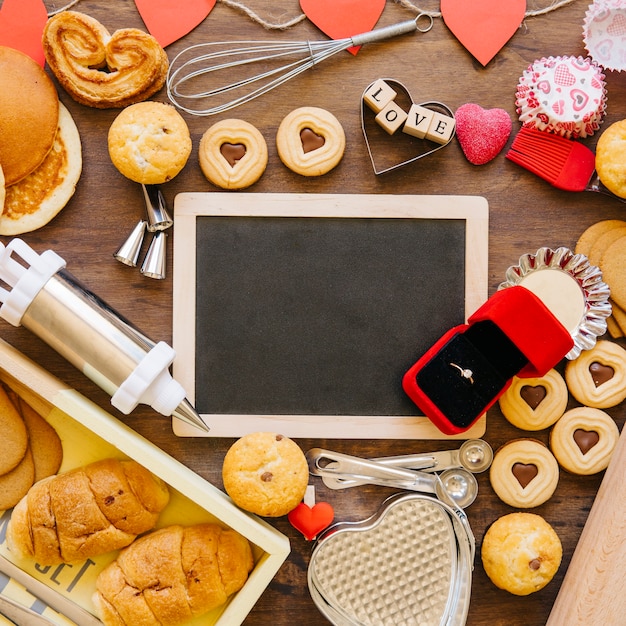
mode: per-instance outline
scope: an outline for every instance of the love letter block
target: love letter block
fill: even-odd
[[[437,143],[444,144],[450,140],[455,127],[455,122],[454,118],[442,114],[438,112],[434,112],[434,116],[426,133],[426,138]]]
[[[392,100],[376,115],[375,120],[389,135],[393,134],[403,125],[407,118],[407,113],[398,105]]]
[[[403,132],[410,135],[421,139],[425,137],[427,133],[435,114],[435,112],[421,105],[413,104],[409,110],[408,117],[403,128]]]
[[[378,79],[368,87],[363,95],[363,99],[367,106],[376,113],[378,113],[383,110],[388,103],[395,99],[397,92],[386,82],[382,79]]]

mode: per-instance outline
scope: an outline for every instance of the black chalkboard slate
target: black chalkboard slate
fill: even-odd
[[[466,303],[469,265],[480,264],[484,254],[473,255],[471,248],[476,242],[468,236],[468,216],[458,211],[436,213],[442,197],[423,215],[423,206],[416,214],[414,204],[429,202],[420,196],[404,197],[403,205],[397,196],[355,196],[369,202],[355,207],[354,196],[295,196],[266,194],[180,194],[175,206],[175,322],[174,347],[178,354],[174,375],[180,379],[178,336],[194,334],[192,354],[184,352],[184,367],[193,369],[192,397],[196,408],[203,415],[220,416],[220,424],[242,421],[240,416],[270,416],[315,423],[316,416],[348,423],[352,417],[418,417],[420,412],[401,390],[401,378],[405,371],[450,327],[463,323],[468,313]],[[192,285],[187,277],[184,296],[177,289],[177,268],[186,273],[196,274]],[[191,214],[193,229],[185,228],[183,214]],[[342,209],[337,199],[349,202]]]

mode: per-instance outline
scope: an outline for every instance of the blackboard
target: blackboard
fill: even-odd
[[[488,208],[484,198],[457,196],[326,195],[306,194],[235,194],[227,193],[181,194],[175,199],[174,258],[174,373],[210,427],[211,436],[239,436],[255,430],[275,430],[289,436],[427,438],[442,437],[401,390],[401,376],[448,328],[462,323],[486,299]],[[196,436],[195,430],[175,422],[175,433]]]

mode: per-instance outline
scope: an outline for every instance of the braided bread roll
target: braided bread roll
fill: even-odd
[[[153,528],[160,513],[169,502],[169,492],[165,483],[134,461],[120,461],[116,459],[107,459],[39,481],[34,484],[14,509],[7,530],[7,544],[18,557],[35,559],[41,566],[83,560],[127,546],[140,534]]]
[[[93,601],[105,626],[125,626],[129,624],[140,624],[144,626],[175,626],[207,612],[225,603],[229,596],[241,589],[253,567],[253,558],[250,544],[243,536],[231,529],[226,530],[215,524],[202,524],[188,527],[174,525],[153,532],[140,538],[120,553],[117,559],[103,570],[98,577]]]
[[[97,108],[122,108],[128,105],[145,100],[158,91],[164,85],[169,65],[166,53],[154,37],[138,29],[130,28],[117,30],[112,34],[97,20],[87,15],[73,11],[64,11],[47,20],[43,36],[43,45],[46,61],[59,82],[72,98],[82,104]]]

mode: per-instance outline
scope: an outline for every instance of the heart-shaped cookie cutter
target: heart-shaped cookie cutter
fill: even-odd
[[[307,574],[311,597],[322,614],[335,626],[372,626],[384,623],[418,623],[430,626],[462,626],[466,621],[469,606],[475,542],[465,519],[459,519],[457,510],[429,496],[413,493],[394,495],[387,499],[375,515],[361,522],[340,522],[331,526],[319,537],[311,556]]]
[[[380,175],[400,168],[415,162],[447,146],[455,138],[455,132],[453,131],[448,141],[440,145],[427,139],[420,139],[399,131],[390,137],[374,120],[375,115],[366,105],[363,97],[373,84],[373,82],[364,89],[361,99],[361,106],[360,110],[362,131],[369,156],[375,174]],[[368,130],[379,133],[378,143],[383,142],[387,147],[395,142],[401,142],[406,145],[406,150],[417,154],[390,165],[381,167],[377,166],[372,143],[372,137],[368,135]],[[453,111],[446,105],[437,101],[426,101],[419,105],[452,118],[455,118]],[[413,100],[408,90],[403,84],[396,80],[384,77],[385,82],[398,90],[401,98],[407,99],[409,104],[413,104]]]

